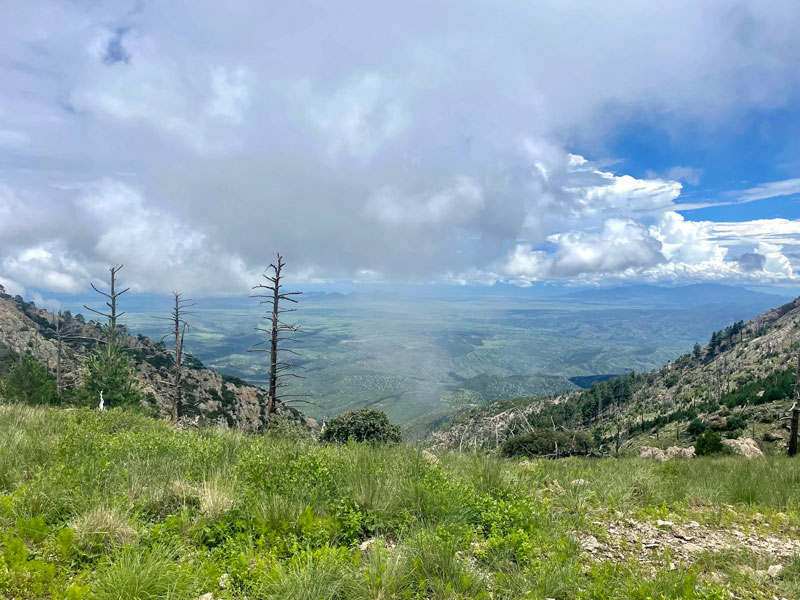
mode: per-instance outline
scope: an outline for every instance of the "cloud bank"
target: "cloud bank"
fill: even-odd
[[[800,88],[799,4],[778,0],[767,12],[759,2],[672,2],[643,11],[633,0],[600,6],[558,1],[529,4],[465,2],[383,4],[298,2],[283,6],[210,2],[130,3],[41,2],[17,4],[0,25],[0,284],[76,293],[103,277],[109,263],[125,262],[127,280],[136,290],[204,294],[245,291],[278,249],[286,255],[296,280],[464,281],[471,282],[599,279],[789,281],[795,277],[791,258],[800,244],[799,223],[780,219],[741,223],[691,222],[676,212],[684,186],[701,182],[703,169],[686,165],[638,178],[569,151],[577,145],[597,148],[601,157],[608,137],[632,119],[696,127],[712,135],[749,111],[781,110],[796,105]],[[797,179],[754,186],[742,195],[743,202],[797,192]]]

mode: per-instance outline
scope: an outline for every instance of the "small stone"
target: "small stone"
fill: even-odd
[[[594,536],[590,535],[581,541],[581,545],[584,550],[591,552],[595,552],[600,546],[598,540]]]
[[[430,452],[426,450],[423,450],[422,453],[423,458],[425,458],[430,464],[434,465],[438,463],[439,462],[439,458]]]
[[[686,533],[686,532],[677,526],[673,526],[671,529],[672,534],[677,538],[687,541],[691,541],[694,538]]]
[[[783,565],[779,564],[768,566],[767,573],[771,578],[775,578],[779,576],[783,569]]]
[[[214,597],[211,591],[200,596],[197,600],[214,600]]]
[[[364,551],[366,551],[369,547],[375,543],[375,538],[369,538],[361,543],[359,546],[359,550],[363,552]]]
[[[659,527],[673,527],[674,523],[670,521],[658,519],[655,524]]]
[[[574,486],[582,486],[587,484],[588,482],[583,479],[580,478],[572,480],[571,484]]]

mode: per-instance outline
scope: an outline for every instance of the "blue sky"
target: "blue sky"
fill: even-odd
[[[125,263],[129,286],[142,293],[167,293],[177,288],[194,296],[246,292],[278,250],[288,258],[290,276],[299,284],[598,285],[640,282],[673,285],[710,282],[795,289],[800,271],[800,5],[795,1],[720,0],[660,2],[644,9],[638,0],[589,3],[567,0],[425,3],[299,2],[275,7],[245,2],[183,2],[47,0],[7,7],[0,32],[0,283],[15,293],[77,294],[104,280],[109,264]]]
[[[698,171],[696,181],[686,182],[681,195],[681,202],[724,202],[735,197],[737,192],[765,182],[786,180],[800,176],[800,111],[793,107],[774,110],[753,111],[740,117],[727,127],[707,132],[668,120],[657,124],[633,121],[622,127],[611,142],[609,152],[620,159],[619,167],[638,177],[646,177],[650,172],[666,173],[676,165],[686,165]],[[744,221],[767,218],[800,218],[800,193],[731,206],[715,207],[681,212],[689,220],[715,220]]]

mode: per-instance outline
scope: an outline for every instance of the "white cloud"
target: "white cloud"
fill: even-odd
[[[707,262],[718,263],[724,262],[728,250],[716,241],[712,230],[713,224],[709,222],[698,222],[686,221],[682,215],[674,212],[667,212],[662,216],[661,220],[650,228],[650,232],[653,237],[661,242],[665,257],[672,262],[695,265]]]
[[[675,212],[667,212],[656,222],[647,228],[632,220],[608,219],[600,232],[574,231],[550,236],[551,247],[534,248],[528,244],[519,244],[510,251],[501,269],[507,278],[519,282],[546,279],[571,279],[596,280],[600,277],[615,279],[638,279],[650,281],[754,281],[775,282],[795,280],[794,269],[783,245],[760,241],[753,242],[758,234],[746,230],[747,223],[690,222]],[[759,229],[768,232],[782,231],[782,240],[795,248],[800,248],[800,224],[777,219],[760,221]],[[728,259],[731,247],[747,249],[737,259]]]
[[[394,189],[382,189],[367,202],[367,211],[373,214],[377,220],[393,225],[409,224],[435,227],[441,224],[451,226],[470,220],[485,206],[482,189],[468,177],[461,176],[456,178],[453,184],[439,191],[405,198]]]
[[[771,182],[759,185],[743,191],[739,195],[740,202],[750,202],[763,199],[786,196],[789,195],[800,194],[800,178],[796,178],[779,181]]]
[[[630,269],[638,269],[650,267],[664,261],[660,243],[641,225],[630,220],[613,218],[606,220],[601,231],[597,233],[574,231],[553,235],[548,239],[555,247],[554,252],[534,251],[530,245],[520,244],[513,249],[503,271],[512,278],[536,280],[554,278],[566,278],[589,275],[617,273]]]
[[[0,286],[2,286],[5,292],[13,296],[17,295],[24,296],[26,291],[24,286],[13,280],[5,277],[0,276]]]
[[[196,289],[198,293],[240,289],[279,249],[290,258],[294,275],[303,280],[495,281],[511,253],[520,277],[591,277],[601,273],[632,277],[741,276],[736,256],[763,252],[765,269],[750,270],[748,277],[789,277],[798,222],[774,220],[749,224],[692,224],[672,214],[684,183],[697,184],[702,170],[682,165],[641,179],[575,155],[568,147],[592,148],[592,156],[604,157],[619,126],[635,122],[658,127],[680,138],[686,130],[712,136],[753,111],[791,110],[800,96],[799,4],[778,0],[767,12],[756,0],[660,3],[645,10],[634,0],[576,7],[567,2],[459,4],[345,2],[332,9],[294,4],[271,6],[233,1],[222,13],[213,2],[129,3],[123,1],[75,8],[60,2],[24,3],[0,21],[0,157],[4,166],[0,200],[0,274],[25,286],[55,285],[57,289],[85,289],[88,280],[103,277],[107,262],[125,262],[128,280],[139,290]],[[736,201],[797,192],[797,179],[746,189]]]

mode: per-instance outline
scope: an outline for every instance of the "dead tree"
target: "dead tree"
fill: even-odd
[[[85,305],[84,308],[108,319],[112,332],[116,334],[117,328],[117,318],[126,313],[117,313],[117,298],[129,290],[130,287],[118,292],[116,290],[116,274],[122,269],[124,265],[110,267],[110,294],[100,290],[91,282],[91,286],[97,293],[107,298],[106,306],[108,306],[110,311],[108,314]]]
[[[796,380],[794,388],[794,403],[791,409],[791,426],[788,450],[788,456],[794,456],[797,454],[798,446],[798,427],[800,423],[800,406],[797,405],[800,403],[800,348],[797,355],[796,372]]]
[[[69,340],[86,339],[77,333],[72,319],[65,321],[63,313],[60,309],[58,313],[54,313],[53,316],[56,340],[56,363],[55,367],[56,373],[56,388],[58,397],[61,398],[64,390],[66,386],[64,382],[63,362],[62,358],[64,353],[65,342]],[[68,376],[73,373],[67,373]]]
[[[293,308],[282,308],[284,302],[297,303],[298,299],[292,298],[303,292],[284,292],[282,281],[285,264],[282,257],[278,252],[276,263],[270,264],[262,275],[267,283],[255,285],[252,289],[256,291],[251,297],[262,299],[258,305],[266,304],[269,308],[265,319],[269,325],[269,328],[256,327],[257,331],[267,334],[268,337],[250,348],[248,352],[263,352],[269,354],[269,382],[267,404],[261,406],[261,421],[264,426],[276,411],[276,401],[286,402],[288,398],[293,398],[297,401],[308,396],[305,394],[278,394],[278,390],[289,384],[284,380],[289,377],[303,379],[300,375],[290,371],[299,366],[283,358],[281,353],[300,356],[296,350],[286,347],[285,344],[299,341],[293,334],[302,333],[300,326],[286,323],[282,320],[281,315],[297,310]]]
[[[172,332],[165,337],[172,336],[174,341],[174,350],[168,350],[169,354],[172,358],[172,379],[170,383],[172,391],[175,420],[181,420],[183,416],[183,399],[182,390],[184,343],[185,333],[189,326],[184,317],[193,313],[187,310],[195,304],[190,304],[191,300],[182,299],[180,292],[173,292],[174,302],[171,315],[167,317],[155,317],[159,319],[170,321],[172,325]]]

